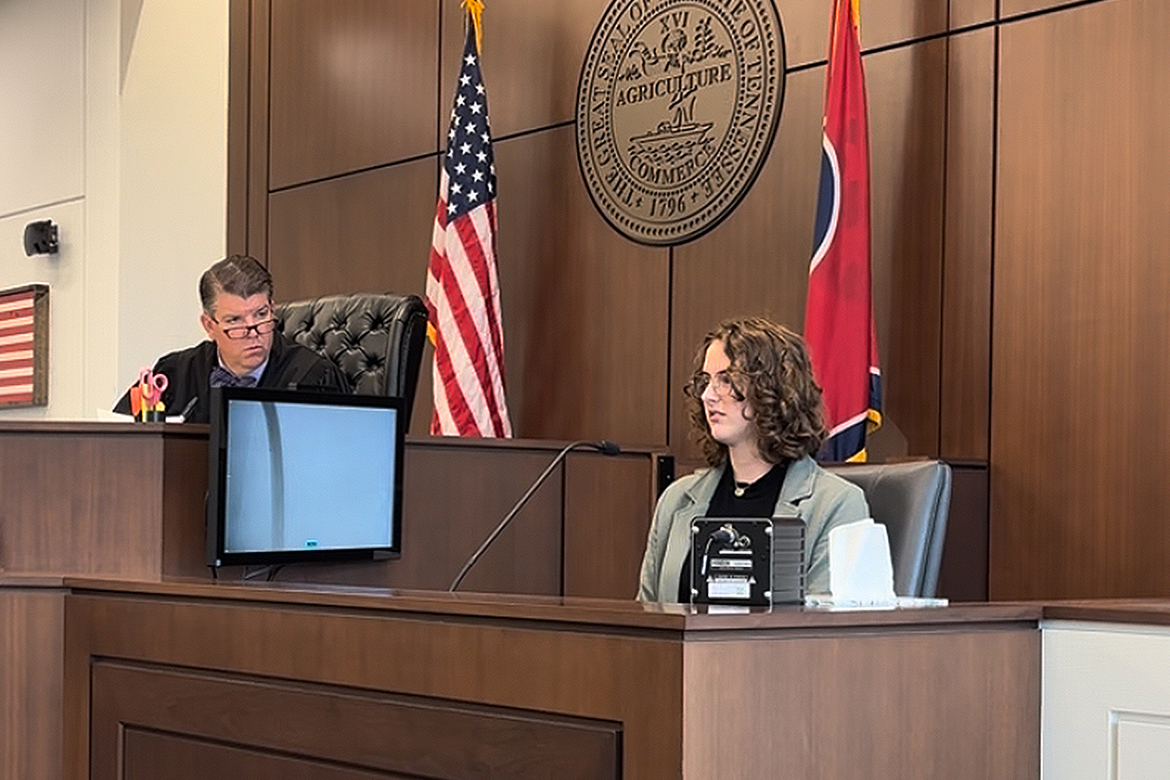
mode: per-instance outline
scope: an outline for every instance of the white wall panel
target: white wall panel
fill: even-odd
[[[1043,625],[1042,780],[1078,780],[1082,778],[1124,780],[1150,780],[1167,777],[1170,752],[1170,677],[1164,671],[1170,667],[1170,628],[1054,621]]]
[[[74,0],[6,0],[0,3],[0,137],[0,217],[82,196],[84,87],[83,74],[85,3]]]
[[[146,0],[126,6],[138,16],[122,18],[122,41],[124,68],[121,97],[120,236],[121,265],[119,274],[118,307],[121,351],[118,357],[119,375],[124,386],[136,377],[139,368],[152,363],[162,353],[190,345],[204,337],[198,325],[197,283],[200,272],[224,255],[226,240],[226,181],[228,0],[192,2],[185,0]]]

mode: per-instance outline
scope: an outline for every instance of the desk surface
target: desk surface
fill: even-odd
[[[1076,600],[1049,602],[1044,603],[1043,618],[1050,620],[1067,620],[1146,625],[1170,626],[1170,599],[1104,599],[1102,600]]]
[[[75,593],[131,594],[269,603],[366,610],[390,615],[403,614],[466,616],[571,625],[620,626],[683,632],[814,629],[837,630],[852,627],[879,628],[889,630],[969,626],[979,623],[1034,625],[1044,616],[1042,603],[973,603],[943,607],[878,610],[839,610],[793,606],[751,609],[741,613],[709,612],[704,608],[672,604],[662,605],[616,600],[509,594],[428,591],[307,583],[182,580],[142,581],[87,577],[66,577],[63,583]]]

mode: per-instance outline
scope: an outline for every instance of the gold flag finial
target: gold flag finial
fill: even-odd
[[[482,14],[484,5],[483,0],[463,0],[462,4],[469,14],[476,33],[476,39],[477,49],[482,54]]]

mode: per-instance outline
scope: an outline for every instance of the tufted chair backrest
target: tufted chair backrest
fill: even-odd
[[[337,295],[276,305],[277,326],[286,337],[313,350],[338,365],[349,380],[356,394],[398,396],[405,398],[408,420],[412,410],[423,351],[427,321],[426,307],[418,296],[387,293]]]

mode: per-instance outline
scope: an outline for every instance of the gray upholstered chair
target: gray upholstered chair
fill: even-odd
[[[951,468],[937,459],[883,464],[826,464],[827,469],[861,487],[865,494],[873,519],[886,526],[890,545],[896,595],[930,597],[936,596],[951,494]]]
[[[338,365],[348,378],[356,394],[398,396],[405,399],[407,417],[411,413],[421,365],[427,322],[426,308],[419,296],[388,293],[337,295],[276,305],[277,325],[286,337],[314,350]]]

